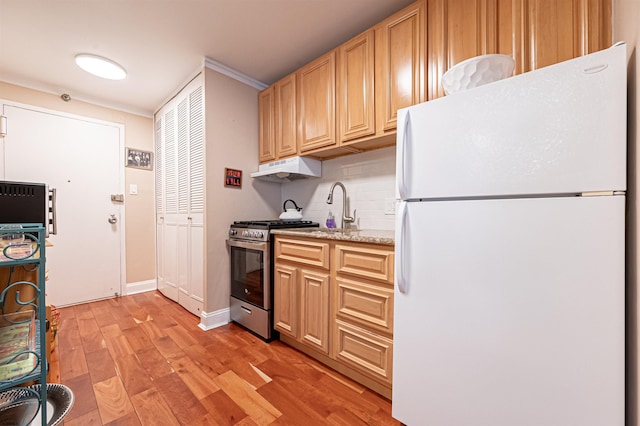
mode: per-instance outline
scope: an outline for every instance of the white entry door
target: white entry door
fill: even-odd
[[[122,204],[111,201],[111,194],[123,194],[123,129],[121,125],[24,106],[4,104],[3,113],[7,118],[7,134],[0,144],[4,144],[4,162],[0,166],[0,176],[3,180],[44,183],[57,190],[57,234],[48,237],[53,246],[47,250],[47,303],[64,306],[110,297],[121,293],[124,252],[122,235],[124,214]]]

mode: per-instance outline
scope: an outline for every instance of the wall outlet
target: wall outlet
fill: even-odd
[[[385,198],[384,213],[386,215],[395,215],[396,207],[396,200],[392,198],[387,198],[386,200]]]

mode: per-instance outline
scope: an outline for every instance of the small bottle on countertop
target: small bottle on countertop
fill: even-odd
[[[326,227],[329,228],[336,228],[336,225],[334,217],[331,211],[330,211],[326,220]]]

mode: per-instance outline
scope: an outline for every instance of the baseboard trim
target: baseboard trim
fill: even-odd
[[[143,281],[131,283],[126,283],[125,287],[123,290],[123,296],[157,290],[157,283],[155,279],[151,280]]]
[[[230,310],[228,307],[223,309],[216,311],[210,313],[202,311],[200,315],[201,321],[198,327],[204,330],[209,330],[226,325],[230,322]]]

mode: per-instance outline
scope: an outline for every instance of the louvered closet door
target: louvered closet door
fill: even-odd
[[[162,259],[158,260],[162,267],[164,283],[160,291],[173,300],[178,300],[178,264],[177,260],[178,252],[178,228],[179,224],[178,217],[177,150],[177,110],[173,108],[162,114],[163,126],[163,135],[161,147],[164,155],[163,192],[163,198],[164,204],[162,224]]]
[[[202,79],[198,77],[156,115],[156,204],[158,220],[158,258],[157,262],[158,288],[168,297],[176,301],[191,312],[199,316],[203,306],[204,282],[204,106]]]
[[[156,188],[155,193],[156,223],[156,255],[157,277],[157,285],[159,290],[164,293],[166,285],[165,279],[164,248],[164,216],[165,212],[164,201],[165,201],[164,194],[164,178],[165,160],[163,130],[164,121],[161,115],[155,119],[155,165],[154,169],[155,177],[155,184]]]
[[[190,226],[189,241],[189,270],[190,294],[187,309],[198,316],[203,308],[205,282],[204,277],[204,188],[205,170],[204,166],[205,152],[204,123],[204,99],[202,85],[189,94],[189,111],[190,115],[189,142],[189,222]]]

